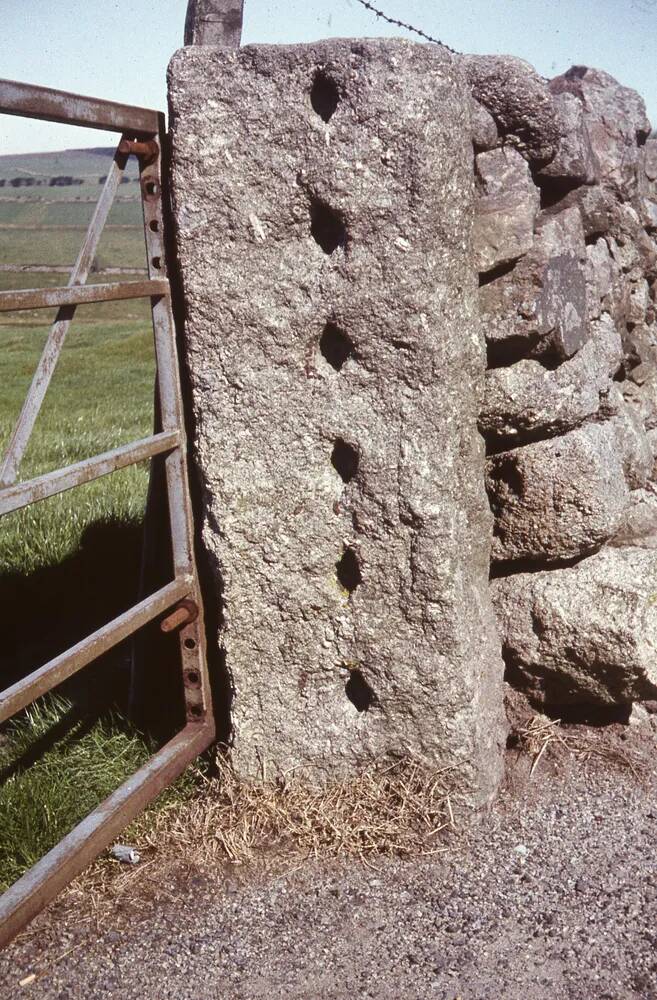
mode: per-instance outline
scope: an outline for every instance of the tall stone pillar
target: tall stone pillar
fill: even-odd
[[[338,41],[288,47],[252,46],[236,51],[192,47],[175,54],[169,76],[173,145],[173,194],[187,313],[185,339],[195,421],[194,451],[203,497],[203,541],[221,611],[220,643],[233,688],[234,761],[244,775],[298,768],[323,781],[382,757],[412,754],[437,765],[453,765],[453,779],[472,804],[488,803],[501,776],[502,666],[488,595],[491,518],[484,487],[484,454],[477,428],[485,363],[471,256],[473,181],[469,92],[457,64],[440,48],[390,40]]]

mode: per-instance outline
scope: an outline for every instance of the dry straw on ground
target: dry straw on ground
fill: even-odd
[[[259,865],[274,853],[279,858],[316,859],[346,855],[368,857],[379,855],[430,854],[442,849],[440,834],[453,824],[454,818],[448,785],[449,771],[431,768],[417,760],[409,758],[368,768],[355,776],[319,788],[293,773],[257,782],[237,778],[225,758],[218,757],[218,775],[206,784],[205,792],[184,805],[158,813],[145,839],[153,847],[163,844],[192,847],[208,860],[225,860],[235,865]]]
[[[413,758],[381,762],[352,777],[319,787],[294,773],[248,782],[235,776],[226,757],[218,755],[214,778],[199,777],[199,792],[182,800],[175,798],[141,816],[121,838],[123,843],[136,844],[144,860],[137,866],[125,866],[105,856],[72,884],[61,903],[65,912],[75,908],[76,920],[95,919],[100,924],[108,908],[120,903],[133,909],[149,898],[176,894],[176,884],[204,871],[214,872],[223,865],[235,873],[278,875],[298,869],[307,862],[353,857],[370,866],[384,856],[415,857],[432,855],[448,850],[444,836],[455,827],[452,768],[437,769]]]
[[[548,751],[552,753],[567,752],[583,763],[595,757],[614,765],[628,768],[638,777],[641,770],[641,758],[631,750],[620,747],[617,740],[604,738],[606,734],[579,727],[568,730],[564,729],[560,719],[554,720],[542,715],[533,715],[521,726],[516,730],[519,748],[533,757],[530,774],[533,774],[542,758]]]

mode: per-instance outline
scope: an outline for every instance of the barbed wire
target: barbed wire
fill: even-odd
[[[459,55],[461,54],[440,40],[431,36],[420,29],[410,24],[394,18],[390,17],[367,0],[355,0],[369,11],[373,13],[379,18],[390,24],[404,29],[414,33],[430,42],[440,45],[453,54]]]

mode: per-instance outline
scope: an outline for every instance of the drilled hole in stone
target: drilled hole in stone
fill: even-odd
[[[339,91],[334,81],[323,71],[319,70],[315,75],[310,97],[312,106],[316,113],[322,118],[324,122],[329,122],[336,110],[340,99]]]
[[[345,686],[345,692],[349,700],[359,712],[366,712],[372,705],[376,703],[376,696],[373,690],[367,682],[360,670],[352,670]]]
[[[356,449],[339,437],[335,442],[331,457],[331,461],[343,482],[347,483],[351,481],[357,473],[359,462],[359,456]]]
[[[337,578],[342,587],[351,595],[362,582],[362,577],[359,562],[355,552],[352,548],[347,548],[336,566]]]
[[[334,323],[328,322],[325,327],[319,342],[320,352],[324,358],[336,371],[340,371],[347,360],[355,354],[354,347],[348,336]]]
[[[311,234],[326,255],[332,255],[338,247],[345,247],[347,239],[346,227],[342,218],[332,207],[315,198],[311,203]]]

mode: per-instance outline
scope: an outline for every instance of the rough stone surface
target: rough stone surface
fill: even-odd
[[[634,268],[640,268],[651,282],[657,278],[657,245],[652,237],[644,230],[638,214],[633,206],[629,204],[622,204],[617,207],[613,225],[608,238],[610,249],[615,259],[624,272],[628,272]]]
[[[630,378],[639,384],[643,383],[651,371],[657,369],[657,324],[653,323],[649,325],[640,323],[630,331],[625,331],[623,335],[623,345],[628,357],[631,369]]]
[[[527,164],[520,154],[512,148],[503,148],[480,153],[476,158],[476,167],[481,193],[475,206],[474,247],[474,265],[479,272],[485,272],[518,259],[532,247],[534,224],[540,205],[540,194],[533,182]]]
[[[646,138],[650,129],[641,97],[602,71],[578,66],[549,82],[547,101],[544,82],[506,60],[474,59],[468,68],[474,94],[494,115],[505,146],[515,146],[531,164],[533,181],[541,188],[541,210],[534,219],[531,246],[509,266],[481,275],[480,304],[488,350],[485,399],[478,424],[487,441],[489,498],[495,515],[494,576],[509,574],[509,589],[530,563],[538,580],[540,566],[559,578],[565,608],[580,577],[563,577],[563,564],[584,557],[586,563],[602,545],[651,550],[656,545],[657,409],[657,140]],[[558,620],[545,619],[531,669],[515,669],[514,683],[531,688],[533,673],[542,676],[541,654],[560,642]],[[550,685],[570,691],[573,662],[566,647],[549,668]],[[641,566],[626,565],[627,585],[640,585]],[[602,698],[585,687],[576,696],[584,701]],[[602,697],[614,701],[628,697],[620,688]],[[553,152],[541,163],[551,143]]]
[[[544,435],[561,434],[573,429],[589,418],[609,410],[609,398],[613,377],[621,365],[623,354],[621,339],[609,317],[605,316],[593,324],[593,337],[574,357],[553,369],[546,368],[538,361],[526,359],[509,366],[490,370],[486,374],[485,398],[480,419],[481,432],[496,439],[521,439],[523,435],[540,434]]]
[[[657,136],[653,135],[646,140],[643,150],[642,162],[644,173],[648,182],[652,187],[648,190],[657,198]]]
[[[557,215],[569,208],[576,207],[580,214],[585,238],[589,240],[612,231],[616,227],[618,216],[618,202],[610,191],[599,185],[578,187],[544,210],[547,215]]]
[[[552,182],[559,181],[582,185],[593,184],[599,174],[599,166],[591,146],[583,108],[577,97],[569,93],[565,92],[554,95],[554,103],[561,122],[561,134],[554,158],[538,173],[545,186]]]
[[[651,431],[657,428],[657,366],[646,364],[637,367],[630,372],[630,376],[622,384],[622,392],[624,399],[629,406],[634,408],[646,431]]]
[[[630,495],[630,501],[618,530],[608,544],[615,546],[632,546],[653,549],[657,549],[657,488],[654,483],[649,483],[646,489],[636,489]]]
[[[577,352],[590,337],[586,266],[586,249],[580,217],[576,209],[572,207],[557,216],[541,218],[531,249],[513,270],[483,285],[480,291],[480,303],[486,339],[491,346],[493,363],[500,350],[504,359],[509,346],[521,356],[542,357],[548,355],[565,360]]]
[[[198,48],[178,52],[170,67],[174,201],[187,312],[185,343],[196,429],[194,447],[203,497],[203,542],[224,619],[219,637],[233,689],[234,760],[239,773],[256,776],[267,768],[304,767],[317,781],[383,754],[412,752],[437,763],[451,763],[471,802],[489,801],[500,777],[501,666],[487,586],[491,520],[483,487],[484,458],[475,422],[483,388],[483,344],[478,327],[470,243],[473,197],[470,97],[459,64],[438,48],[398,41],[337,41],[307,46],[249,46],[234,53]]]
[[[639,178],[638,184],[639,195],[635,203],[641,219],[641,223],[649,230],[657,230],[657,136],[651,136],[640,151]]]
[[[581,262],[585,257],[586,239],[581,214],[574,206],[565,208],[556,215],[546,212],[542,212],[537,219],[537,251],[545,257],[567,253],[573,254]]]
[[[615,312],[614,306],[620,297],[618,286],[620,279],[620,270],[611,256],[606,240],[601,237],[586,247],[587,258],[585,268],[589,321],[599,318],[603,312],[607,312],[610,316]]]
[[[651,475],[654,462],[651,448],[641,416],[633,407],[626,405],[620,392],[616,389],[615,398],[611,397],[611,405],[615,407],[617,415],[613,422],[617,442],[618,454],[621,460],[626,481],[631,490],[643,487]]]
[[[657,229],[657,200],[652,197],[647,198],[640,196],[635,201],[636,209],[640,218],[641,225],[654,234]]]
[[[567,560],[593,551],[614,535],[619,527],[629,499],[626,469],[635,483],[635,464],[633,428],[625,418],[615,417],[604,422],[587,425],[561,436],[499,453],[489,458],[488,481],[489,494],[495,518],[494,559],[499,561],[528,560],[548,563]]]
[[[575,95],[581,101],[592,148],[599,165],[598,181],[611,188],[621,197],[631,197],[636,193],[638,180],[639,145],[650,133],[650,124],[646,116],[645,105],[642,99],[635,91],[621,85],[609,74],[603,71],[583,66],[573,66],[564,74],[550,81],[549,88],[554,95],[567,92]]]
[[[562,127],[559,114],[546,83],[526,61],[511,56],[497,55],[476,55],[461,57],[475,98],[490,112],[507,144],[516,147],[524,157],[535,165],[546,165],[555,156],[562,133]]]
[[[647,280],[639,274],[630,282],[629,293],[629,300],[627,314],[627,324],[634,326],[645,322],[648,310],[651,304],[649,286]]]
[[[536,696],[556,705],[570,703],[624,704],[643,699],[654,699],[657,693],[657,602],[655,598],[657,574],[657,552],[639,548],[607,548],[571,567],[533,573],[524,573],[493,581],[492,590],[507,661]]]
[[[500,143],[500,139],[495,121],[488,111],[477,101],[473,99],[471,103],[472,129],[472,135],[473,145],[476,151],[480,152],[496,148]]]
[[[541,291],[536,300],[536,319],[539,336],[563,361],[571,358],[587,341],[590,335],[590,327],[588,321],[588,305],[585,274],[581,261],[571,251],[551,257],[543,270]]]

